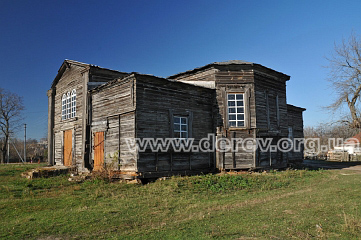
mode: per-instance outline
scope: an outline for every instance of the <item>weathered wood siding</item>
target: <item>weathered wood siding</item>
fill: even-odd
[[[257,166],[264,167],[268,166],[275,167],[283,167],[287,165],[288,159],[288,155],[279,150],[277,146],[278,142],[281,138],[287,138],[288,134],[288,119],[287,114],[286,91],[286,82],[285,78],[265,73],[259,71],[255,71],[255,93],[256,103],[257,127],[258,131],[257,136],[258,138],[266,140],[267,138],[271,138],[271,147],[267,152],[258,148],[256,161]]]
[[[188,74],[186,75],[182,75],[177,78],[177,81],[183,82],[194,85],[199,86],[215,89],[215,74],[218,70],[214,68],[209,68],[204,70],[193,73]]]
[[[101,68],[91,65],[69,60],[65,60],[59,71],[53,83],[52,89],[49,93],[49,105],[49,126],[50,138],[48,140],[55,144],[49,144],[49,152],[51,151],[55,154],[49,154],[50,157],[54,156],[54,163],[60,165],[64,165],[63,142],[62,137],[64,131],[72,130],[73,149],[72,156],[72,165],[76,166],[80,170],[87,166],[86,160],[89,155],[88,143],[89,135],[89,131],[87,127],[89,125],[88,116],[88,88],[94,86],[107,82],[117,77],[124,76],[127,74],[125,73]],[[74,88],[76,91],[76,116],[73,118],[62,120],[62,96],[69,92],[71,93]]]
[[[113,70],[103,68],[92,66],[89,71],[89,82],[108,82],[113,80],[117,78],[121,78],[126,76],[129,74],[127,73],[121,72]]]
[[[194,83],[196,81],[215,81],[216,97],[216,104],[215,111],[216,127],[218,128],[217,135],[218,138],[228,138],[233,147],[232,138],[240,138],[244,139],[249,138],[254,138],[255,135],[253,130],[256,126],[255,94],[254,93],[254,74],[251,66],[246,65],[241,68],[237,65],[226,65],[222,66],[217,66],[197,72],[192,72],[186,73],[175,78],[178,81]],[[255,152],[246,151],[241,148],[239,148],[237,152],[233,152],[217,153],[217,167],[220,169],[238,169],[255,167]],[[228,125],[227,93],[243,93],[245,98],[245,127],[241,128],[229,128]]]
[[[163,139],[172,137],[172,116],[183,116],[188,117],[189,123],[189,137],[194,138],[195,144],[198,144],[199,140],[207,137],[209,133],[215,133],[215,125],[213,119],[214,98],[215,92],[211,89],[191,85],[178,82],[173,82],[160,78],[144,75],[137,75],[136,86],[137,109],[136,114],[136,136],[141,139],[148,138],[159,138]],[[206,172],[214,169],[214,153],[194,152],[181,152],[177,153],[170,150],[167,152],[154,152],[148,151],[139,153],[138,164],[138,172],[161,173],[165,175],[169,175],[188,172]]]
[[[288,130],[287,110],[286,95],[286,84],[285,80],[280,79],[276,77],[269,75],[265,75],[261,73],[255,73],[255,92],[256,102],[257,128],[263,133],[268,136],[274,134],[274,135],[287,136]]]
[[[115,170],[128,171],[137,171],[137,153],[134,145],[131,149],[129,149],[126,140],[134,141],[135,135],[135,97],[134,78],[125,78],[113,82],[93,90],[91,96],[91,104],[92,114],[91,112],[92,123],[91,127],[92,137],[95,132],[104,131],[105,135],[104,150],[105,153],[104,160],[105,165]],[[94,139],[93,137],[91,144],[94,147]],[[92,159],[94,159],[94,154],[92,151]]]
[[[70,65],[65,71],[62,75],[58,82],[55,86],[54,109],[54,126],[55,144],[54,146],[55,152],[54,156],[56,165],[63,165],[63,132],[67,130],[73,130],[73,154],[72,159],[73,165],[75,165],[81,169],[83,165],[82,142],[82,137],[83,99],[84,94],[86,94],[86,89],[83,88],[84,78],[84,67],[75,65]],[[62,120],[62,96],[68,92],[71,92],[74,88],[77,94],[76,99],[76,117],[70,119]]]
[[[242,139],[249,138],[271,138],[271,145],[276,146],[279,139],[288,136],[288,125],[286,95],[286,81],[290,77],[257,64],[215,64],[204,69],[200,68],[177,75],[171,78],[179,81],[193,83],[197,81],[215,81],[216,97],[219,112],[216,114],[217,120],[217,138],[227,138],[233,146],[232,138]],[[288,155],[283,153],[277,150],[260,151],[259,149],[254,152],[248,151],[246,152],[240,149],[236,152],[217,153],[217,166],[221,169],[235,169],[257,167],[265,167],[270,166],[279,167],[286,166]],[[246,120],[244,128],[228,128],[227,97],[227,93],[245,93],[245,118]]]
[[[245,66],[241,69],[237,66],[217,66],[216,79],[217,101],[219,108],[218,120],[217,125],[220,129],[221,136],[225,137],[231,141],[232,146],[232,150],[228,152],[218,154],[219,169],[246,169],[255,167],[255,152],[240,147],[235,150],[234,145],[237,141],[239,147],[244,140],[244,139],[255,138],[256,118],[254,86],[254,74],[252,68]],[[245,121],[245,126],[241,128],[228,127],[228,117],[227,94],[229,93],[244,93],[244,99]]]
[[[291,105],[287,105],[288,113],[288,127],[292,128],[293,138],[304,138],[303,127],[303,118],[302,114],[305,109],[297,107]],[[300,147],[301,151],[293,151],[288,154],[290,163],[299,162],[303,160],[303,152],[304,148],[303,143]]]

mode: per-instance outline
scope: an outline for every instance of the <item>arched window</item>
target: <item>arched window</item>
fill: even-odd
[[[66,94],[63,94],[62,99],[62,120],[65,120],[67,115],[66,114],[66,106],[67,108],[66,99]]]
[[[71,93],[71,118],[74,118],[76,115],[76,91],[74,88]]]
[[[70,92],[72,93],[68,92],[62,96],[62,120],[70,119],[71,118],[75,118],[76,114],[76,90],[74,89]]]

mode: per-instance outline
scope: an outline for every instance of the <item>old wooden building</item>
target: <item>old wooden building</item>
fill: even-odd
[[[282,149],[244,148],[243,140],[253,140],[253,147],[258,140],[270,141],[276,147],[280,139],[286,138],[290,139],[303,137],[303,128],[302,113],[305,109],[286,104],[286,83],[291,77],[258,64],[241,61],[218,62],[171,76],[166,79],[144,74],[120,72],[65,59],[48,93],[49,101],[48,133],[49,143],[49,163],[58,165],[75,166],[80,170],[99,170],[107,167],[128,175],[147,178],[180,174],[193,174],[218,170],[244,169],[270,167],[285,167],[288,163],[302,160],[303,151],[282,151]],[[187,140],[192,140],[189,150],[177,147],[188,144]],[[161,141],[176,139],[176,145]],[[144,140],[155,140],[144,148]],[[207,146],[207,150],[199,148],[204,142]],[[223,148],[219,145],[229,145],[229,148]],[[169,146],[162,148],[161,144]]]
[[[303,123],[302,112],[306,109],[297,107],[287,104],[286,99],[286,83],[290,78],[289,76],[258,64],[244,61],[234,60],[236,61],[218,62],[212,63],[205,66],[171,76],[170,79],[201,86],[207,86],[216,90],[216,100],[219,112],[216,125],[217,129],[217,136],[226,138],[230,140],[233,148],[229,151],[217,152],[217,161],[216,165],[218,169],[238,169],[264,167],[284,167],[291,161],[302,161],[302,157],[303,151],[285,151],[276,147],[280,139],[287,138],[303,138]],[[272,140],[271,147],[259,147],[254,151],[246,151],[241,148],[234,152],[234,146],[238,146],[237,139],[257,139],[261,141],[267,142],[267,139]]]

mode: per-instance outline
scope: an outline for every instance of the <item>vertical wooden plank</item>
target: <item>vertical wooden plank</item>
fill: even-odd
[[[193,112],[189,111],[188,114],[189,115],[188,118],[188,138],[192,138],[193,136]]]
[[[266,107],[267,122],[268,130],[270,130],[270,115],[269,102],[269,98],[268,93],[269,92],[265,91]]]
[[[277,93],[276,98],[276,109],[277,123],[278,128],[280,125],[280,120],[279,105],[279,97]]]
[[[236,168],[236,161],[235,156],[236,142],[235,138],[236,140],[236,132],[232,132],[232,134],[230,134],[232,139],[232,156],[233,168]]]
[[[189,164],[189,170],[192,170],[191,163],[191,154],[193,153],[189,152],[188,156]]]
[[[170,126],[169,130],[170,132],[170,137],[173,138],[174,136],[174,123],[173,114],[173,110],[171,109],[169,109],[169,122]]]
[[[170,154],[170,171],[173,171],[173,154],[171,149]]]
[[[96,132],[94,138],[94,166],[93,170],[96,171],[102,170],[104,163],[104,132]]]
[[[64,131],[63,151],[64,155],[64,166],[71,166],[72,164],[72,130],[66,130],[68,131]]]
[[[245,126],[247,129],[251,129],[251,107],[250,103],[251,97],[251,92],[249,88],[247,88],[244,95],[245,100],[244,104],[245,114]]]
[[[159,160],[158,153],[157,151],[155,154],[155,171],[158,171],[158,164]]]
[[[121,152],[121,117],[122,116],[118,115],[118,161],[117,165],[118,165],[117,169],[120,170],[120,166]],[[133,92],[133,88],[132,89],[131,91]],[[134,101],[133,104],[134,106]],[[131,86],[133,87],[133,85]]]

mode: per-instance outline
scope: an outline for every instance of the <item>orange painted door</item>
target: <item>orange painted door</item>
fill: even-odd
[[[94,166],[93,170],[96,171],[101,170],[103,169],[104,161],[104,132],[96,132],[94,136]]]
[[[64,132],[64,143],[63,147],[64,157],[64,166],[71,166],[72,164],[72,130],[68,130]]]

